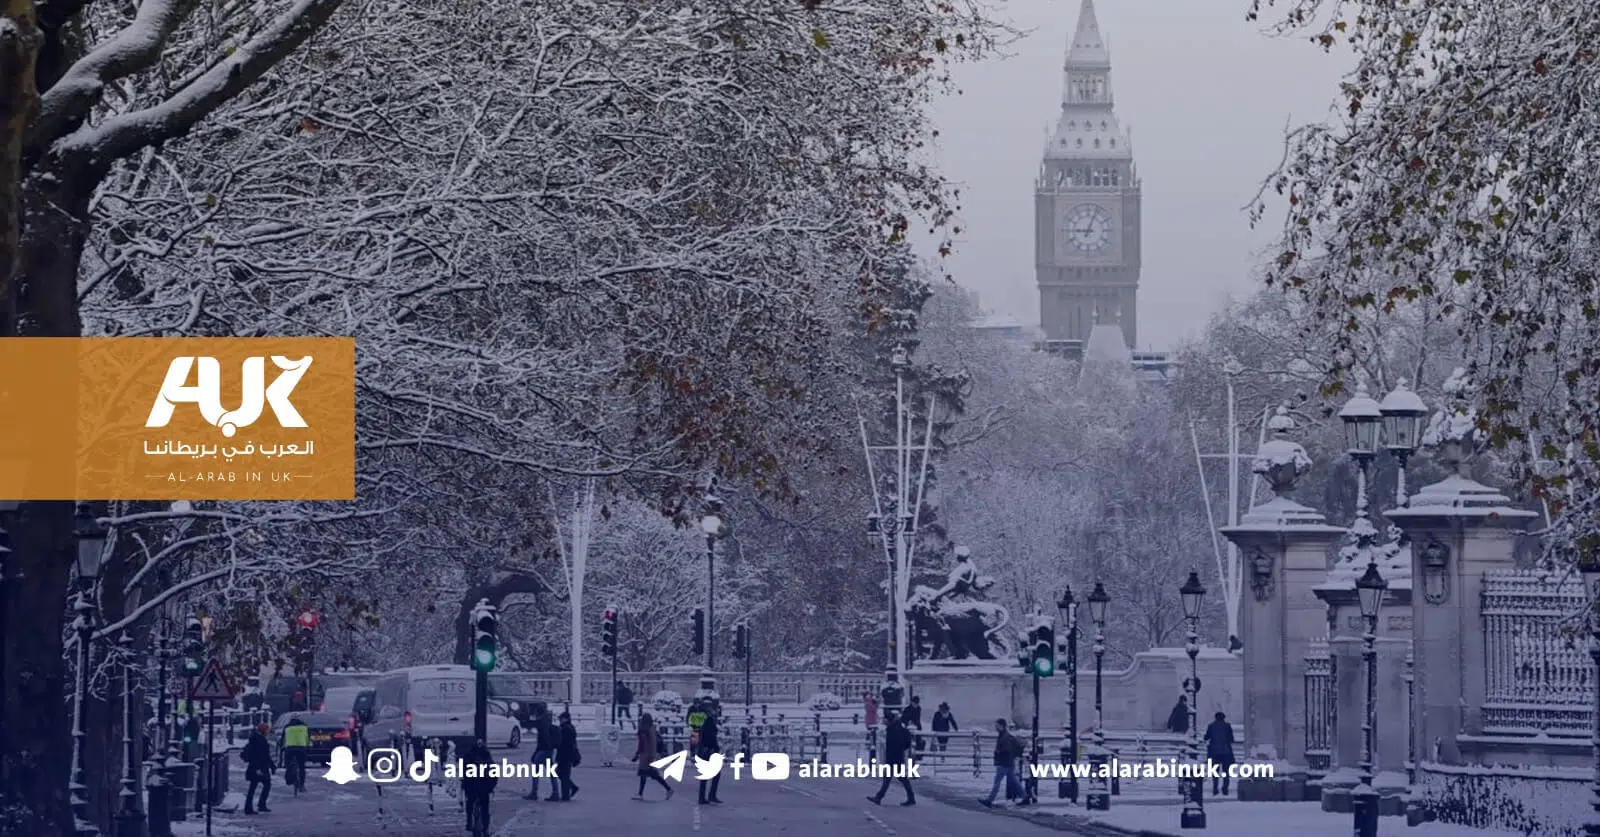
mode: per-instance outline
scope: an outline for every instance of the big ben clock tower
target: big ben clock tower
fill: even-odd
[[[1140,187],[1128,133],[1121,127],[1113,108],[1110,55],[1097,21],[1093,0],[1083,0],[1077,26],[1066,55],[1061,113],[1045,150],[1036,189],[1036,274],[1040,297],[1041,325],[1047,341],[1079,341],[1083,346],[1096,323],[1119,324],[1128,347],[1134,348],[1137,335],[1136,293],[1140,274]]]

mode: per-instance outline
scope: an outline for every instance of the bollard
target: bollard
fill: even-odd
[[[166,776],[164,757],[159,757],[150,761],[150,771],[147,786],[146,815],[150,837],[172,837],[171,818],[169,807],[171,799],[170,792],[170,785]]]
[[[982,775],[982,740],[980,731],[974,730],[972,734],[973,748],[972,752],[973,776],[977,777]]]
[[[760,705],[761,716],[763,723],[766,723],[768,711],[768,706],[764,703]]]
[[[851,718],[851,725],[855,726],[860,724],[860,713],[852,713]]]
[[[814,715],[814,729],[819,732],[821,731],[821,724],[822,716],[820,712],[816,712]]]
[[[827,731],[820,732],[820,760],[824,763],[829,762],[828,751],[828,746],[829,740]]]

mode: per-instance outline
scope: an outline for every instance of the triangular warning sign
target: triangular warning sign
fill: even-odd
[[[234,692],[232,685],[228,680],[219,661],[211,658],[202,672],[196,679],[189,695],[190,700],[211,701],[224,701],[232,699]]]

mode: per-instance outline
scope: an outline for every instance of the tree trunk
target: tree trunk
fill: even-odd
[[[61,628],[76,548],[73,533],[73,502],[32,501],[21,504],[13,534],[12,576],[6,610],[9,623],[0,638],[6,644],[7,679],[5,717],[20,798],[14,807],[14,832],[39,837],[63,837],[72,833],[67,788],[71,762],[70,708]],[[35,167],[21,190],[26,223],[21,233],[20,266],[11,290],[12,317],[0,332],[0,337],[73,337],[81,331],[76,309],[77,272],[86,236],[86,207],[99,177],[85,171],[67,171],[46,161]],[[63,398],[77,398],[76,388],[68,388]]]

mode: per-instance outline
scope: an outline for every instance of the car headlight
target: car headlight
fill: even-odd
[[[521,711],[521,707],[520,703],[514,701],[510,703],[510,711],[515,712]]]

